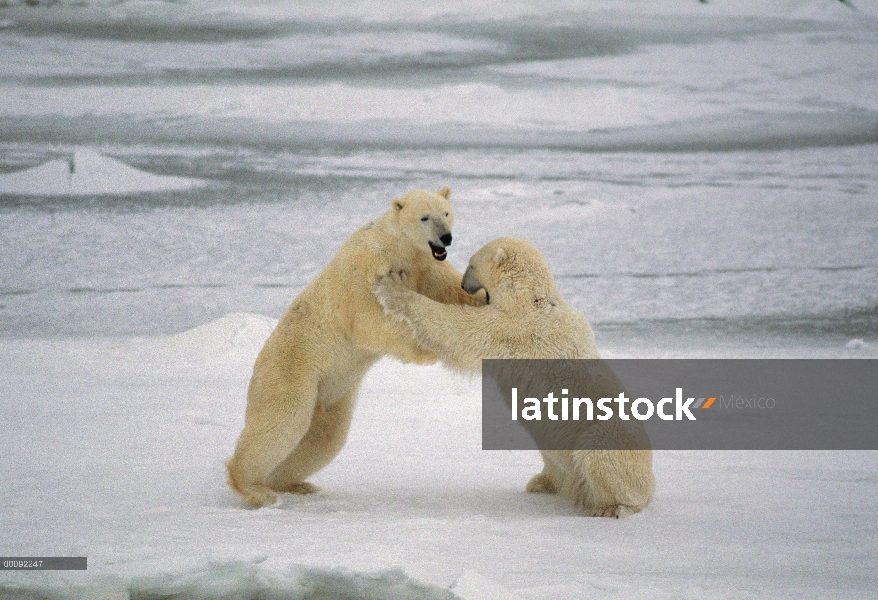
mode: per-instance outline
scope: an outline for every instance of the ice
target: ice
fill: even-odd
[[[0,194],[38,196],[79,196],[122,195],[149,192],[163,192],[189,189],[204,185],[204,181],[192,178],[156,175],[134,168],[89,148],[79,148],[66,160],[52,160],[42,165],[21,171],[0,175]]]
[[[5,600],[29,600],[36,597],[46,600],[163,600],[169,598],[184,598],[188,600],[321,600],[329,598],[342,598],[349,600],[490,600],[491,596],[481,594],[461,596],[444,589],[415,582],[399,570],[370,574],[359,574],[339,569],[328,570],[293,567],[282,569],[266,568],[256,562],[211,563],[199,568],[154,576],[139,577],[126,581],[111,577],[97,577],[87,584],[77,583],[73,577],[44,578],[37,575],[34,579],[43,579],[43,583],[14,585],[0,583],[0,592]]]
[[[845,348],[850,349],[856,350],[867,349],[871,348],[871,345],[860,338],[853,338],[845,344]]]
[[[539,3],[543,12],[522,2],[502,9],[491,2],[455,8],[433,3],[394,14],[391,7],[333,3],[318,9],[297,3],[254,6],[207,2],[165,13],[167,36],[146,7],[127,3],[108,16],[94,6],[95,22],[126,20],[133,39],[96,31],[82,41],[70,41],[60,23],[57,34],[35,37],[40,23],[29,13],[21,13],[21,24],[8,27],[8,43],[0,47],[0,70],[9,82],[0,88],[0,108],[11,135],[38,137],[57,134],[84,142],[93,134],[118,140],[158,139],[177,143],[237,141],[255,145],[368,145],[548,147],[589,150],[715,150],[828,146],[875,143],[878,110],[873,56],[877,3],[865,0],[854,10],[835,0],[730,3],[683,1],[601,4],[590,9],[558,2]],[[552,29],[553,35],[532,43],[537,25]],[[186,37],[186,17],[204,29]],[[316,33],[300,24],[307,18],[315,19]]]

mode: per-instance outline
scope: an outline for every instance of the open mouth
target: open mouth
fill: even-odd
[[[437,260],[442,261],[446,259],[447,255],[447,251],[445,247],[436,245],[431,242],[429,244],[431,251],[433,257]]]

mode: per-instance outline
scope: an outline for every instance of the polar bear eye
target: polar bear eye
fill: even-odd
[[[419,219],[423,222],[427,222],[429,219],[429,217],[428,216],[424,216]]]
[[[443,215],[446,217],[450,216],[449,215],[449,213],[447,212]]]

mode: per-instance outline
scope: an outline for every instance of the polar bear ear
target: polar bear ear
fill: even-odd
[[[446,200],[450,200],[450,197],[451,191],[449,186],[444,186],[442,189],[437,192],[440,196],[443,196]]]
[[[506,249],[502,246],[497,249],[495,254],[494,259],[497,265],[503,265],[509,260],[510,256]]]

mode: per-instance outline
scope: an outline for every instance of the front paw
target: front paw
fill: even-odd
[[[551,478],[544,473],[540,473],[531,478],[526,487],[526,491],[532,493],[557,494],[557,487]]]
[[[396,283],[408,289],[409,289],[408,280],[408,276],[406,272],[402,270],[391,270],[388,275],[391,280]]]
[[[399,280],[389,274],[385,276],[379,277],[373,289],[374,294],[388,316],[402,318],[401,312],[405,304],[405,294],[411,293],[409,289],[402,284]]]
[[[618,519],[630,516],[641,511],[640,507],[619,504],[596,507],[586,511],[587,516],[614,518]]]

